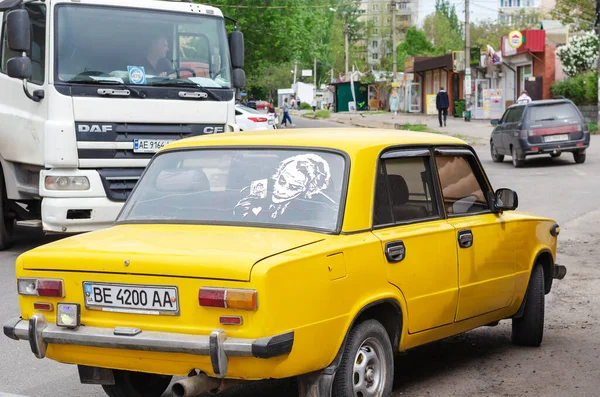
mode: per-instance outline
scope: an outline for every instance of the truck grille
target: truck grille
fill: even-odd
[[[144,170],[144,168],[112,168],[106,169],[98,169],[107,197],[113,201],[122,202],[126,201],[136,184]]]

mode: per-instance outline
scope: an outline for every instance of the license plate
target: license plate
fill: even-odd
[[[544,139],[545,142],[552,142],[561,141],[565,141],[569,139],[569,135],[567,134],[562,134],[560,135],[554,135],[546,136]]]
[[[134,139],[134,146],[133,151],[136,153],[155,153],[159,150],[164,146],[174,141],[175,140],[159,139]]]
[[[179,315],[178,292],[177,287],[165,286],[132,285],[118,284],[112,284],[88,282],[84,282],[84,298],[87,309],[96,310],[100,310],[108,312],[119,312],[160,315]]]

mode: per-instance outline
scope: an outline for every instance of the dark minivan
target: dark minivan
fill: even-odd
[[[509,107],[500,120],[495,119],[490,121],[495,127],[492,133],[490,144],[491,155],[494,162],[502,162],[505,155],[511,155],[514,167],[524,167],[525,156],[544,154],[548,154],[552,157],[559,157],[562,152],[572,152],[576,163],[584,163],[586,156],[586,149],[590,143],[590,132],[581,113],[572,101],[566,99],[533,101],[523,104],[516,104]]]

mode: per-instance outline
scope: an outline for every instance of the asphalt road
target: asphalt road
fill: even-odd
[[[600,305],[600,235],[600,203],[597,198],[600,191],[600,139],[595,136],[585,164],[575,165],[571,155],[565,154],[560,158],[552,160],[548,157],[528,160],[525,169],[514,169],[508,159],[502,164],[492,163],[487,146],[477,146],[485,169],[495,188],[510,187],[519,193],[520,209],[552,217],[562,225],[558,261],[570,269],[566,279],[555,283],[554,291],[547,297],[545,340],[541,348],[529,349],[513,347],[510,342],[510,322],[504,320],[498,327],[480,329],[414,350],[400,356],[397,361],[394,396],[422,397],[427,396],[597,396],[600,385],[600,317],[597,309]],[[99,386],[80,385],[76,367],[34,358],[26,342],[14,342],[0,334],[0,392],[35,397],[100,397],[105,395]],[[27,229],[20,229],[16,244],[10,251],[0,252],[0,324],[18,316],[18,303],[15,285],[14,260],[18,254],[32,247],[55,239]],[[227,393],[230,397],[263,396],[295,396],[295,383],[289,381],[265,382]],[[340,126],[335,124],[296,118],[294,128]]]

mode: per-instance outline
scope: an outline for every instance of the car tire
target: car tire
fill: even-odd
[[[8,201],[7,196],[2,169],[0,169],[0,251],[3,251],[11,247],[13,242],[13,234],[14,230],[15,222],[14,216],[8,210]]]
[[[513,146],[511,149],[512,162],[514,167],[516,168],[520,168],[523,167],[525,162],[524,159],[520,159],[518,158],[516,148]]]
[[[381,323],[371,319],[360,323],[352,329],[344,346],[343,355],[333,383],[332,397],[358,396],[363,395],[366,397],[370,395],[384,397],[391,396],[393,386],[394,368],[394,356],[389,336]]]
[[[580,164],[584,163],[586,159],[586,153],[578,152],[573,152],[574,159],[575,163]]]
[[[490,151],[493,162],[500,163],[504,161],[504,155],[498,154],[496,150],[495,146],[493,143],[493,141],[490,141]]]
[[[172,376],[145,373],[119,370],[113,370],[115,383],[114,385],[102,385],[105,392],[109,397],[160,397],[167,389],[172,380]]]
[[[514,345],[537,347],[541,345],[543,337],[545,309],[545,296],[544,273],[543,269],[541,265],[537,265],[533,268],[524,303],[524,310],[521,317],[512,319],[512,341]]]

